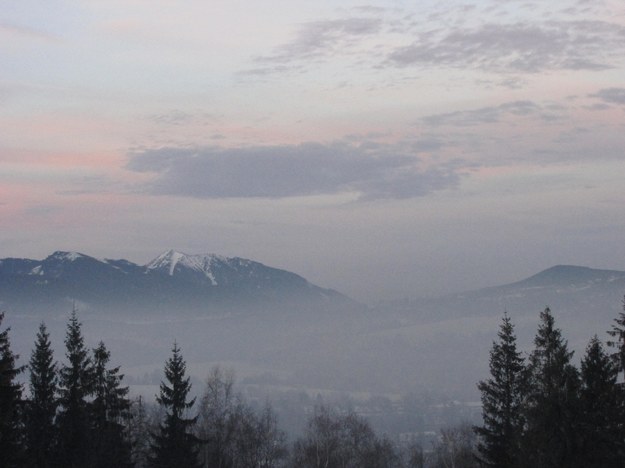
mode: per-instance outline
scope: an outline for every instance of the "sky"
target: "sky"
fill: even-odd
[[[334,288],[364,302],[436,295],[517,281],[558,263],[625,270],[625,7],[622,0],[478,1],[227,0],[88,0],[64,1],[0,0],[0,257],[42,258],[57,250],[77,251],[101,258],[125,258],[142,265],[169,248],[190,254],[211,253],[248,258],[298,273],[317,285]]]

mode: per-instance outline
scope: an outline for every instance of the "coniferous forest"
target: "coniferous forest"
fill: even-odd
[[[267,468],[271,467],[380,468],[387,467],[608,468],[625,466],[625,393],[622,376],[625,369],[625,300],[623,312],[614,320],[604,344],[598,336],[592,336],[578,366],[549,307],[541,312],[532,350],[527,354],[518,349],[513,320],[505,313],[490,352],[490,377],[477,383],[482,403],[482,423],[475,426],[465,424],[441,430],[434,444],[402,443],[376,433],[367,420],[353,411],[340,411],[320,403],[309,416],[304,434],[290,442],[269,402],[259,411],[234,391],[234,376],[216,367],[207,377],[203,391],[193,398],[182,349],[184,344],[174,343],[164,369],[155,405],[147,405],[142,398],[130,398],[123,374],[102,341],[93,350],[85,344],[81,323],[75,310],[68,320],[64,343],[66,352],[61,360],[55,355],[45,323],[40,324],[30,356],[26,363],[11,350],[10,329],[1,327],[4,314],[0,314],[0,467],[17,467],[152,467]]]

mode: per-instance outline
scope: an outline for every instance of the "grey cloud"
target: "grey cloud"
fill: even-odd
[[[368,64],[372,69],[416,67],[446,67],[481,70],[489,72],[525,74],[551,70],[584,70],[597,71],[612,68],[625,52],[625,26],[605,21],[585,20],[553,21],[547,13],[540,19],[530,22],[519,22],[505,11],[498,14],[466,4],[450,11],[437,10],[427,18],[418,18],[406,10],[398,9],[381,10],[362,8],[350,11],[356,15],[301,24],[292,41],[275,48],[273,52],[254,60],[258,67],[247,70],[241,74],[265,75],[306,70],[311,62],[330,59],[338,55],[359,65]],[[379,42],[377,47],[363,47],[365,41],[373,38]],[[405,38],[406,46],[388,46],[397,41],[398,36]],[[517,79],[501,82],[506,86],[523,84]],[[582,18],[590,16],[579,12],[574,15]],[[390,35],[392,40],[384,39]]]
[[[300,24],[292,40],[275,48],[270,54],[255,58],[256,67],[243,72],[243,74],[268,75],[279,72],[305,71],[311,62],[330,59],[334,56],[376,69],[404,67],[449,67],[503,73],[535,73],[547,70],[602,70],[614,67],[625,51],[625,27],[617,23],[590,19],[607,17],[598,11],[572,10],[567,13],[569,20],[552,20],[555,16],[546,5],[528,3],[517,5],[534,19],[521,22],[505,4],[488,2],[483,6],[473,5],[441,6],[427,16],[421,16],[405,7],[385,8],[366,6],[348,10],[343,18],[323,20]],[[517,86],[523,83],[516,79],[501,84]],[[378,40],[377,45],[364,47],[365,40]],[[399,37],[404,39],[405,46],[395,46]]]
[[[171,126],[187,125],[194,122],[206,123],[209,122],[213,122],[218,119],[214,116],[205,112],[189,112],[175,109],[164,113],[148,115],[146,119],[157,124]]]
[[[284,61],[295,57],[299,59],[314,57],[333,49],[338,44],[344,44],[355,38],[376,33],[381,25],[381,20],[373,18],[350,18],[344,19],[311,22],[303,25],[294,41],[280,48],[276,55],[267,59],[274,61]]]
[[[382,25],[381,19],[368,17],[352,17],[348,18],[316,21],[302,24],[293,40],[276,48],[273,53],[266,56],[258,57],[255,61],[265,64],[279,64],[272,67],[260,67],[243,73],[265,74],[277,71],[285,71],[284,65],[278,65],[297,61],[321,57],[330,54],[339,47],[344,48],[358,41],[363,37],[378,33]]]
[[[621,105],[625,104],[625,88],[606,88],[601,90],[594,94],[590,95],[590,97],[595,97],[599,99],[605,103]]]
[[[346,192],[358,192],[361,200],[380,199],[398,199],[422,196],[434,191],[455,186],[460,181],[461,171],[460,163],[423,169],[419,160],[411,150],[383,144],[372,144],[355,146],[342,143],[326,145],[314,143],[307,143],[293,146],[273,146],[229,149],[216,147],[190,149],[180,148],[165,148],[146,150],[131,154],[127,167],[131,170],[141,172],[155,172],[156,178],[146,189],[153,194],[186,196],[200,198],[245,198],[252,197],[277,198]]]
[[[559,105],[550,103],[541,106],[531,101],[514,101],[495,106],[484,107],[477,109],[432,115],[424,117],[421,121],[424,125],[435,126],[447,125],[456,126],[470,126],[497,123],[510,116],[515,117],[523,117],[532,116],[540,119],[544,121],[551,121],[559,119],[562,112],[565,108]]]
[[[275,74],[281,74],[295,72],[299,72],[303,71],[303,66],[293,65],[275,64],[269,65],[264,64],[258,67],[245,69],[239,72],[238,75],[245,77],[246,76],[251,76],[256,79],[268,76]],[[267,58],[258,60],[261,61],[269,62]]]
[[[519,89],[523,87],[526,83],[525,80],[523,80],[517,77],[512,77],[508,78],[505,78],[501,80],[497,83],[497,85],[510,89]]]
[[[551,22],[539,24],[516,23],[512,24],[485,24],[477,28],[460,28],[450,31],[421,32],[412,44],[395,50],[388,56],[388,63],[395,66],[442,66],[469,68],[500,72],[515,72],[532,73],[550,69],[599,70],[611,67],[612,54],[621,53],[625,49],[624,40],[625,28],[611,23],[595,21],[574,21],[570,22]]]
[[[345,142],[352,143],[356,143],[367,142],[372,140],[376,140],[382,138],[389,137],[391,134],[388,132],[368,132],[365,134],[349,134],[344,136],[343,139]]]
[[[590,111],[603,111],[611,108],[611,106],[607,104],[603,103],[595,103],[595,104],[584,106],[583,105],[582,108]]]

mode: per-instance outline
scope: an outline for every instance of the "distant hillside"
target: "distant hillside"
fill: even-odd
[[[487,376],[489,351],[498,331],[504,311],[510,316],[514,325],[520,349],[526,355],[532,350],[540,311],[550,306],[556,321],[556,326],[560,328],[571,349],[575,351],[574,362],[579,362],[589,341],[596,334],[604,343],[615,318],[623,311],[623,297],[625,293],[625,271],[601,270],[578,266],[555,266],[518,282],[434,298],[408,300],[382,303],[371,312],[372,319],[378,318],[377,330],[367,340],[367,347],[378,350],[376,354],[386,353],[394,357],[380,368],[390,368],[394,365],[398,370],[393,378],[399,380],[404,375],[413,375],[416,383],[428,388],[438,388],[476,397],[477,391],[474,383]]]
[[[178,314],[233,310],[249,307],[272,309],[287,308],[291,306],[331,308],[355,303],[338,292],[313,285],[297,274],[238,257],[230,258],[213,254],[189,255],[171,250],[160,255],[146,265],[138,265],[126,260],[99,259],[76,252],[55,252],[43,260],[11,258],[0,259],[0,307],[22,313],[36,312],[46,308],[57,311],[68,310],[74,302],[82,310],[162,312]]]
[[[401,312],[426,321],[437,321],[458,318],[485,316],[499,316],[506,310],[513,317],[533,316],[549,305],[559,316],[574,319],[587,319],[591,317],[615,317],[622,309],[622,302],[625,291],[625,271],[603,270],[579,266],[557,265],[530,277],[514,283],[447,295],[442,297],[391,302],[381,304],[380,309]]]
[[[519,288],[526,288],[537,287],[541,288],[554,287],[583,290],[602,284],[615,284],[620,287],[625,284],[625,271],[605,270],[595,269],[587,267],[568,265],[559,265],[550,268],[519,282],[508,285],[508,287]]]

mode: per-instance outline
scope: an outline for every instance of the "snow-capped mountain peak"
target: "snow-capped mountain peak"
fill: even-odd
[[[186,254],[179,252],[170,249],[157,257],[146,265],[147,270],[167,270],[169,275],[172,276],[174,272],[176,266],[181,259],[188,256]]]
[[[213,254],[190,255],[172,249],[163,253],[146,265],[147,271],[158,271],[165,272],[170,276],[174,276],[175,272],[189,271],[199,273],[210,281],[212,285],[218,285],[212,268],[218,263],[225,263],[229,259]]]
[[[212,254],[191,255],[170,249],[145,265],[138,265],[123,259],[114,260],[106,259],[102,260],[75,252],[56,252],[42,260],[11,258],[0,259],[0,300],[7,304],[9,299],[29,304],[33,307],[32,300],[48,303],[53,300],[66,305],[68,298],[109,307],[148,309],[171,307],[193,310],[203,310],[220,307],[241,306],[276,304],[317,304],[322,307],[333,303],[337,305],[350,301],[339,293],[312,285],[297,274],[264,265],[258,262],[235,257],[230,258]]]
[[[56,251],[47,258],[47,260],[67,261],[71,262],[75,261],[80,258],[85,257],[84,255],[78,252],[72,251]]]

